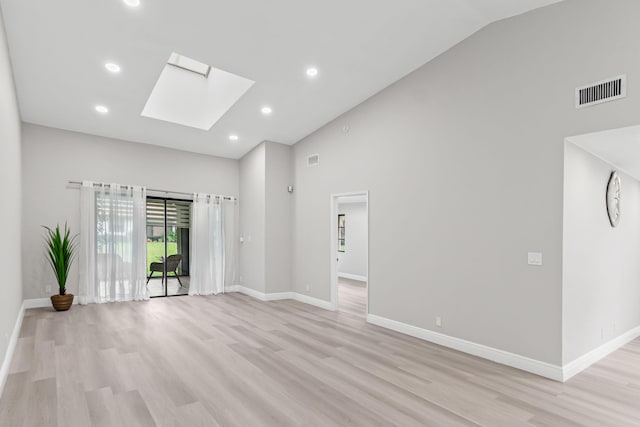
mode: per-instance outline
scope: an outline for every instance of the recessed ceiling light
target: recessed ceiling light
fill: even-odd
[[[105,66],[105,68],[109,71],[113,73],[118,73],[121,71],[121,67],[118,65],[114,63],[106,63]]]
[[[270,115],[272,112],[272,108],[268,106],[263,106],[261,110],[262,114],[266,115]]]
[[[134,7],[138,7],[140,4],[140,0],[123,0],[123,1],[127,6]]]
[[[318,74],[318,69],[314,67],[311,67],[306,70],[306,72],[307,76],[312,78],[317,76]]]
[[[238,135],[232,134],[228,136],[231,141],[238,141],[239,138]]]
[[[109,112],[109,109],[105,106],[101,105],[97,105],[96,104],[95,109],[98,113],[105,114]]]

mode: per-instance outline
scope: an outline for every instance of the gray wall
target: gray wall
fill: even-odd
[[[266,292],[270,293],[291,291],[291,203],[292,195],[287,192],[288,185],[292,184],[291,169],[291,146],[266,141],[265,147],[266,151],[265,164],[266,169],[265,192],[266,227],[265,231],[266,257]]]
[[[239,206],[240,212],[240,235],[244,237],[244,242],[239,245],[240,263],[240,285],[265,293],[266,270],[265,261],[265,173],[266,148],[264,142],[244,156],[240,161],[240,190],[241,198]]]
[[[618,227],[611,228],[606,211],[605,192],[610,173],[617,168],[567,141],[565,151],[564,253],[563,324],[563,363],[568,363],[625,332],[640,325],[640,182],[618,170],[622,180],[622,214]]]
[[[293,291],[330,301],[330,194],[369,190],[370,251],[369,260],[370,313],[554,364],[562,363],[562,265],[563,143],[566,136],[637,124],[640,96],[631,90],[627,99],[582,110],[574,109],[574,87],[627,72],[630,82],[640,81],[640,58],[637,54],[639,1],[569,0],[491,25],[293,146],[296,195],[293,210]],[[544,252],[544,267],[527,266],[527,251]],[[320,153],[320,166],[306,168],[306,156]],[[442,316],[442,329],[435,328],[435,316]],[[399,249],[388,251],[389,241]]]
[[[345,221],[345,252],[338,252],[336,247],[338,263],[338,274],[346,274],[360,276],[366,278],[367,274],[367,208],[366,203],[347,203],[338,205],[338,214],[346,214]],[[394,250],[393,242],[389,242],[389,250]]]
[[[23,258],[30,261],[24,263],[24,299],[45,297],[56,291],[55,279],[43,257],[41,225],[53,225],[67,221],[73,232],[79,232],[79,188],[67,185],[68,180],[88,180],[147,186],[153,188],[191,193],[198,192],[239,196],[239,170],[237,161],[90,135],[33,125],[25,124],[23,128]],[[69,284],[71,292],[76,293],[78,266],[75,262]],[[45,291],[45,285],[52,285],[53,292]]]
[[[0,206],[0,224],[2,224],[2,245],[0,245],[0,258],[3,262],[2,285],[2,296],[0,300],[0,367],[4,361],[9,340],[14,327],[22,302],[21,243],[20,227],[21,221],[21,139],[20,119],[3,22],[0,11],[0,184]]]
[[[240,161],[240,184],[241,190],[240,213],[241,234],[245,242],[240,244],[240,266],[241,285],[263,293],[286,292],[291,290],[291,196],[287,191],[287,186],[292,183],[291,170],[291,147],[273,142],[263,142],[243,157]]]

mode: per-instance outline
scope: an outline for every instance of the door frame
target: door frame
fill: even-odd
[[[193,206],[193,199],[185,198],[176,198],[151,195],[147,194],[146,199],[163,200],[164,212],[164,259],[166,260],[168,256],[167,248],[168,240],[167,233],[168,235],[167,210],[167,202],[175,201],[180,202],[190,202]],[[164,271],[164,284],[163,282],[164,295],[149,296],[152,298],[164,298],[184,296],[189,294],[176,294],[168,295],[168,281],[169,277],[166,270],[166,263],[163,267]],[[146,231],[146,214],[145,216],[145,235]],[[190,277],[190,274],[187,276],[182,275],[181,277]],[[144,262],[149,263],[148,258]],[[145,201],[145,210],[146,208],[146,200]],[[148,256],[147,252],[144,256]],[[189,239],[191,241],[191,235]]]
[[[370,285],[369,268],[369,247],[370,243],[369,212],[369,191],[358,191],[343,193],[335,193],[330,195],[330,228],[330,248],[331,292],[331,310],[337,311],[339,307],[338,276],[337,260],[336,257],[338,245],[338,199],[342,197],[355,196],[364,196],[366,207],[366,233],[367,239],[365,259],[366,259],[366,275],[367,279],[366,286],[367,291],[366,298],[366,314],[368,317],[369,311]]]

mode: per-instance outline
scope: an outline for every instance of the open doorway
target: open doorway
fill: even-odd
[[[152,197],[147,197],[147,225],[146,229],[147,239],[147,279],[146,284],[150,297],[159,297],[183,295],[188,295],[190,280],[189,274],[190,254],[191,206],[193,202],[186,200]]]
[[[331,255],[332,265],[332,304],[335,309],[346,314],[364,318],[368,312],[369,281],[368,270],[368,191],[332,195],[331,201],[332,209]]]
[[[564,161],[562,264],[563,282],[563,365],[571,364],[587,355],[604,354],[601,349],[608,348],[607,353],[637,337],[640,323],[640,269],[637,264],[640,257],[640,125],[569,137],[565,140]]]

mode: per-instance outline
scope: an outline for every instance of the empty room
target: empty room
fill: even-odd
[[[313,1],[0,0],[0,154],[3,291],[0,301],[0,426],[635,426],[640,420],[640,9],[637,0],[481,0]]]

